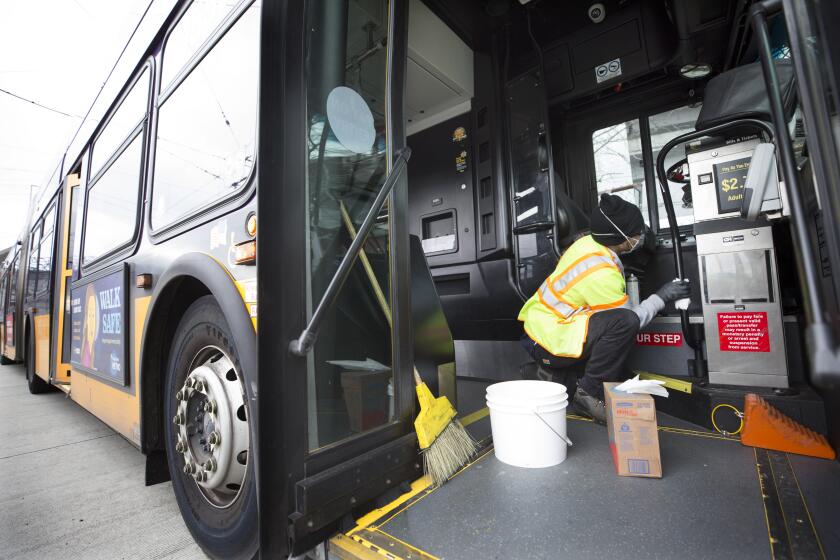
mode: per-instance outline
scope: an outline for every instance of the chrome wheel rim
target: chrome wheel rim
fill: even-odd
[[[245,395],[244,380],[228,355],[217,346],[207,346],[198,352],[192,361],[183,384],[176,394],[177,407],[173,422],[175,426],[175,451],[183,457],[183,474],[192,479],[205,499],[214,507],[225,508],[234,503],[241,492],[247,475],[247,461],[249,453],[250,434]]]

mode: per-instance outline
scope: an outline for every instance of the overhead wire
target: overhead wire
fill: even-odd
[[[10,96],[44,109],[68,117],[82,119],[81,115],[72,114],[47,106],[33,100],[24,97],[14,93],[0,87],[0,92],[4,93]]]

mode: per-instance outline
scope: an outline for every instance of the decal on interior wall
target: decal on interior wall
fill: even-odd
[[[465,128],[461,126],[456,128],[453,132],[452,137],[452,142],[461,142],[467,138],[467,134]]]
[[[459,173],[464,173],[467,168],[467,153],[464,149],[457,155],[455,160],[456,166],[456,171]]]
[[[618,77],[622,75],[621,61],[619,57],[615,59],[600,65],[595,68],[595,74],[597,83],[599,84],[605,81]]]

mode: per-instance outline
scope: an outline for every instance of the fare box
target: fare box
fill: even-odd
[[[653,398],[650,394],[633,394],[614,390],[619,383],[604,383],[604,389],[610,447],[618,476],[627,476],[661,478],[662,474],[655,406]]]

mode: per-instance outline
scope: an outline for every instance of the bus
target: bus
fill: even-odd
[[[739,445],[747,396],[755,393],[826,447],[840,448],[838,330],[840,249],[837,115],[840,55],[829,34],[840,13],[828,2],[705,0],[561,2],[542,0],[153,0],[38,198],[0,277],[2,361],[24,363],[30,393],[60,390],[127,439],[146,457],[146,484],[170,481],[185,524],[210,558],[278,558],[306,554],[346,558],[439,558],[600,556],[703,557],[829,557],[837,555],[837,462]],[[665,383],[671,396],[656,399],[664,477],[654,481],[616,477],[604,429],[575,414],[568,419],[573,445],[564,464],[540,471],[509,468],[495,458],[484,392],[494,382],[527,378],[562,382],[572,393],[580,371],[545,372],[523,351],[518,311],[549,275],[568,246],[589,232],[589,215],[604,192],[637,204],[645,219],[645,246],[622,259],[629,297],[646,297],[675,277],[689,280],[692,292],[687,307],[669,306],[637,335],[627,368]],[[440,488],[425,478],[415,432],[414,367],[434,393],[449,397],[481,448],[477,457]]]

